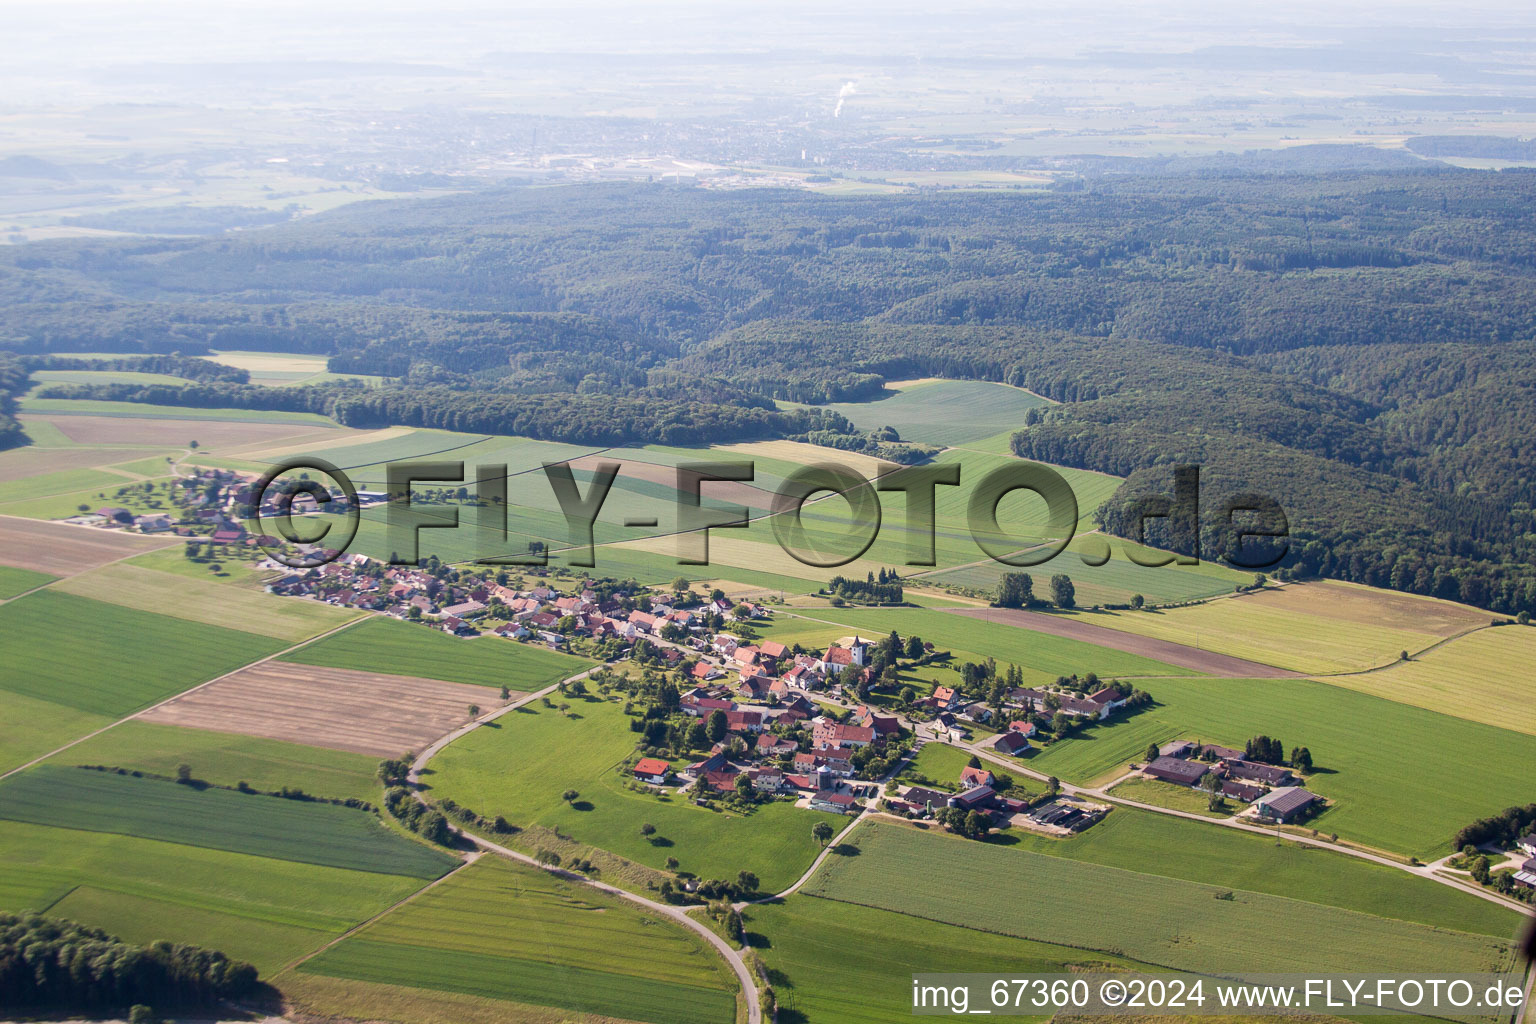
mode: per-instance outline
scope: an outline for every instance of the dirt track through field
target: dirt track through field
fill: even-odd
[[[1168,664],[1217,677],[1244,678],[1303,678],[1300,673],[1168,641],[1145,637],[1085,622],[1078,618],[1016,609],[986,608],[946,608],[944,612],[1027,629],[1055,636],[1077,640],[1161,661]]]
[[[121,531],[69,525],[0,515],[0,564],[47,573],[64,577],[137,554],[179,542],[179,538],[125,533]]]
[[[419,678],[270,661],[258,664],[146,712],[142,720],[280,740],[390,758],[417,749],[469,720],[469,705],[489,707],[497,702],[496,692],[485,687]]]

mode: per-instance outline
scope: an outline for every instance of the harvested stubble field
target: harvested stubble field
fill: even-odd
[[[34,414],[27,419],[43,419],[54,425],[65,437],[76,444],[91,445],[129,443],[146,446],[184,448],[195,439],[203,449],[273,441],[315,432],[314,422],[262,422],[258,419],[242,420],[207,418],[207,410],[189,410],[189,418],[156,417],[148,415],[116,415]],[[272,413],[271,419],[283,418],[281,413]]]
[[[43,765],[0,782],[0,816],[8,820],[92,832],[108,832],[277,859],[368,872],[428,878],[439,877],[456,862],[450,855],[392,832],[370,811],[329,804],[197,786],[76,767]]]
[[[1196,606],[1147,611],[1127,611],[1083,614],[1078,617],[1105,627],[1273,665],[1309,675],[1355,672],[1393,662],[1402,650],[1418,651],[1443,638],[1489,624],[1490,613],[1451,602],[1333,582],[1313,581],[1210,601]]]
[[[77,447],[65,448],[28,446],[0,452],[0,482],[10,482],[43,475],[133,462],[167,454],[165,449],[150,447]],[[167,473],[162,462],[161,476]]]
[[[1530,669],[1536,662],[1536,628],[1516,626],[1483,629],[1451,640],[1407,662],[1400,662],[1376,671],[1327,677],[1327,683],[1461,718],[1536,735],[1536,676]]]
[[[139,553],[164,547],[177,542],[175,538],[166,538],[95,529],[0,515],[0,556],[6,565],[61,576],[67,576]]]
[[[417,750],[469,720],[469,704],[491,708],[497,695],[484,687],[415,677],[271,661],[256,665],[157,707],[141,716],[141,720],[280,740],[381,757],[395,757],[407,751]]]
[[[805,889],[810,894],[1009,935],[1110,952],[1149,964],[1206,972],[1349,970],[1386,973],[1431,970],[1477,972],[1510,970],[1514,965],[1513,943],[1491,937],[1427,927],[1292,899],[1078,862],[919,831],[899,825],[873,823],[858,836],[859,856],[830,858]],[[1115,911],[1112,915],[1084,913],[1082,893],[1091,889],[1115,893]],[[987,878],[990,886],[954,886],[952,877]],[[946,863],[946,873],[929,871],[933,863]],[[1000,902],[995,894],[1001,888],[1014,897]],[[905,879],[901,887],[890,886],[891,878]]]

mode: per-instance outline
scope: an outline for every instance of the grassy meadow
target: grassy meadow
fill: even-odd
[[[1427,927],[1263,893],[1078,862],[874,822],[858,834],[859,855],[830,858],[806,887],[808,894],[1007,935],[1115,953],[1143,963],[1202,972],[1410,971],[1507,971],[1514,966],[1513,943],[1493,937]],[[1114,892],[1114,914],[1083,913],[1086,892]],[[989,885],[955,885],[955,879],[988,879]],[[944,863],[946,871],[932,871],[934,863]],[[999,888],[1014,898],[998,900]]]
[[[504,685],[515,691],[539,690],[592,666],[591,661],[545,648],[490,636],[473,639],[457,638],[425,626],[374,616],[355,626],[284,655],[281,660],[308,665],[352,669],[496,687]]]
[[[625,789],[626,778],[612,770],[633,750],[636,739],[619,704],[595,699],[570,701],[570,714],[532,704],[468,734],[444,749],[430,764],[431,775],[423,776],[434,800],[450,798],[486,817],[501,815],[514,825],[542,825],[652,868],[663,868],[667,857],[676,857],[681,869],[703,878],[732,878],[743,869],[758,874],[763,891],[775,891],[793,882],[821,849],[810,833],[813,823],[838,817],[796,808],[782,801],[761,806],[748,816],[697,807],[683,795],[665,797]],[[655,824],[656,835],[648,839],[639,834],[642,823]],[[577,790],[579,797],[568,804],[561,795],[568,788]]]
[[[659,1024],[714,1024],[734,1017],[736,981],[726,965],[702,939],[679,926],[576,883],[489,856],[460,871],[426,893],[300,966],[300,973],[447,991]]]
[[[1304,784],[1334,804],[1308,824],[1372,846],[1431,861],[1449,851],[1450,838],[1463,824],[1530,800],[1524,781],[1528,765],[1536,762],[1536,737],[1444,715],[1309,680],[1164,679],[1146,683],[1156,702],[1154,707],[1097,725],[1083,734],[1042,749],[1030,760],[1031,767],[1077,784],[1100,782],[1121,773],[1129,762],[1140,759],[1150,743],[1186,738],[1240,747],[1250,737],[1261,734],[1280,737],[1287,749],[1301,744],[1311,749],[1317,769]]]
[[[84,831],[107,832],[351,870],[434,878],[446,871],[454,860],[447,854],[405,838],[384,826],[372,812],[328,804],[257,795],[58,765],[43,765],[0,782],[0,818]]]
[[[1002,384],[979,381],[925,380],[888,384],[889,395],[873,401],[838,403],[816,407],[841,413],[862,430],[873,430],[887,425],[895,428],[903,440],[959,447],[1001,432],[1023,429],[1026,411],[1052,404],[1033,393]]]

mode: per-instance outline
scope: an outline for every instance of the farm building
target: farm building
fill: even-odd
[[[1263,820],[1289,824],[1320,799],[1316,795],[1297,787],[1283,787],[1272,791],[1254,802],[1257,815]]]
[[[1245,803],[1251,803],[1263,795],[1265,791],[1262,787],[1241,782],[1229,780],[1223,783],[1220,791],[1223,796],[1231,797]]]
[[[1201,762],[1191,761],[1173,757],[1159,757],[1144,769],[1145,773],[1159,779],[1183,785],[1192,786],[1196,784],[1211,770],[1211,766]]]
[[[1031,744],[1025,736],[1015,731],[1010,731],[1000,735],[994,743],[994,749],[1003,753],[1016,756],[1030,749]]]
[[[851,795],[827,791],[818,791],[811,797],[810,804],[811,809],[845,814],[855,811],[857,807],[856,801]]]

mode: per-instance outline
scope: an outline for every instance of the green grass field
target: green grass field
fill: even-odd
[[[0,566],[0,600],[8,599],[51,582],[59,578],[46,573],[7,566]]]
[[[1511,938],[1521,925],[1517,912],[1389,867],[1291,842],[1276,844],[1271,838],[1192,822],[1156,813],[1120,807],[1090,829],[1064,839],[1020,831],[1008,835],[1007,845],[1031,852],[1236,889],[1261,892],[1434,927]]]
[[[1210,811],[1206,794],[1194,788],[1151,778],[1133,777],[1118,784],[1110,791],[1112,795],[1125,799],[1214,818],[1226,818],[1242,810],[1246,806],[1238,801],[1228,798],[1224,810]]]
[[[275,740],[140,721],[127,721],[58,755],[52,762],[63,765],[107,765],[172,777],[181,763],[191,766],[195,778],[219,786],[234,786],[243,781],[263,792],[292,786],[323,798],[352,798],[377,803],[380,787],[375,774],[378,760],[369,756]]]
[[[454,861],[449,855],[403,837],[388,829],[370,812],[328,804],[180,785],[176,783],[46,764],[0,782],[0,818],[56,827],[121,834],[317,865],[426,878],[442,875]]]
[[[128,563],[114,563],[73,577],[52,589],[128,608],[147,608],[166,616],[258,634],[293,644],[360,617],[364,612],[333,607],[319,602],[278,597],[206,578],[162,571]],[[208,573],[206,565],[198,566],[205,577]],[[169,550],[181,556],[180,547]]]
[[[1031,767],[1079,784],[1119,774],[1129,762],[1140,759],[1149,744],[1183,737],[1240,747],[1251,735],[1279,736],[1286,746],[1309,746],[1319,770],[1305,781],[1308,788],[1329,798],[1335,804],[1308,824],[1369,845],[1430,860],[1449,852],[1450,838],[1465,823],[1529,801],[1526,766],[1536,762],[1536,737],[1451,717],[1308,680],[1167,679],[1146,682],[1156,707],[1096,726],[1087,733],[1040,750],[1030,761]]]
[[[112,722],[111,717],[0,689],[0,772],[8,771],[44,755],[66,743]]]
[[[0,910],[30,910],[65,916],[143,944],[158,939],[204,945],[253,962],[266,976],[409,895],[424,883],[418,878],[345,870],[101,832],[85,832],[0,820]]]
[[[1147,658],[1067,638],[1056,637],[1013,626],[948,614],[939,610],[920,608],[865,609],[829,608],[777,615],[762,631],[765,637],[789,643],[800,639],[807,647],[856,632],[866,638],[880,638],[894,629],[904,638],[914,633],[955,655],[948,667],[937,664],[921,666],[911,674],[920,679],[936,678],[946,682],[958,677],[959,663],[969,661],[980,663],[990,656],[1002,666],[1017,663],[1028,681],[1053,681],[1057,676],[1095,672],[1102,678],[1142,676],[1188,675],[1188,671]]]
[[[46,473],[0,482],[0,504],[64,495],[114,489],[133,482],[131,478],[103,470],[91,468],[75,468]]]
[[[322,426],[335,426],[335,422],[319,414],[300,412],[251,410],[233,408],[217,408],[166,406],[142,403],[92,400],[24,398],[18,402],[19,411],[26,413],[70,414],[132,418],[218,420],[311,424]]]
[[[708,945],[682,927],[582,886],[496,858],[483,859],[301,966],[302,972],[462,993],[663,1024],[714,1024],[734,1017],[736,979]]]
[[[1065,973],[1070,966],[1091,964],[1129,969],[1137,966],[1116,956],[970,929],[887,911],[796,894],[779,904],[749,907],[744,917],[750,940],[768,965],[780,1007],[780,1021],[810,1024],[885,1024],[911,1016],[911,978],[915,972],[970,973],[982,970],[1006,974]]]
[[[820,849],[810,833],[814,822],[838,818],[792,807],[783,801],[762,806],[746,817],[693,806],[686,797],[660,798],[623,789],[623,778],[611,770],[632,751],[636,739],[619,704],[595,699],[571,702],[570,717],[533,704],[451,743],[431,764],[432,775],[424,777],[434,799],[449,798],[488,817],[503,815],[513,824],[558,827],[562,833],[653,868],[662,868],[668,856],[677,858],[681,869],[705,878],[732,878],[744,868],[759,875],[763,891],[777,891],[796,879]],[[649,822],[656,826],[655,842],[640,836],[640,825]],[[566,788],[575,788],[581,796],[570,805],[560,798]]]
[[[343,668],[436,679],[523,691],[536,691],[592,666],[586,659],[494,636],[475,639],[457,638],[427,627],[374,616],[360,624],[285,655],[282,660],[325,667]]]
[[[930,741],[921,749],[902,774],[902,778],[911,783],[913,776],[921,775],[932,781],[940,788],[955,792],[963,788],[959,782],[960,773],[969,762],[971,755],[954,746]],[[982,766],[1000,779],[1005,777],[1013,781],[1006,791],[1008,795],[1022,798],[1024,794],[1032,789],[1036,792],[1043,791],[1043,784],[1029,777],[1007,773],[990,761],[985,761]]]
[[[859,856],[830,858],[806,888],[810,894],[998,933],[1115,953],[1149,964],[1206,972],[1277,971],[1507,971],[1515,965],[1513,943],[1487,936],[1432,928],[1268,894],[1078,862],[874,822],[858,834]],[[1084,899],[1092,893],[1114,893],[1114,913],[1084,913]],[[954,884],[957,879],[987,879],[987,885]],[[998,891],[1008,891],[1012,899],[998,900]]]
[[[282,642],[256,634],[197,623],[61,593],[49,588],[0,606],[0,657],[8,667],[0,677],[0,689],[98,714],[123,716],[284,648]]]
[[[862,430],[872,430],[884,426],[893,426],[904,440],[946,445],[961,445],[1002,432],[1023,429],[1026,410],[1050,405],[1048,401],[1029,392],[1001,384],[978,381],[933,380],[909,383],[876,401],[817,406],[843,414]]]

